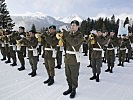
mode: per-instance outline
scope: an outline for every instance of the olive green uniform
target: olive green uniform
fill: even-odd
[[[65,46],[64,44],[66,52],[64,61],[65,63],[65,72],[67,80],[68,86],[74,90],[75,89],[78,87],[78,81],[79,71],[80,63],[76,57],[76,56],[75,54],[71,54],[71,52],[79,52],[83,39],[83,35],[78,31],[74,33],[65,31],[63,33],[63,39],[65,42]]]
[[[55,68],[54,70],[55,66],[55,61],[56,55],[54,58],[53,56],[55,50],[58,43],[58,41],[56,37],[56,32],[54,35],[50,35],[50,33],[47,33],[49,34],[45,33],[46,34],[48,35],[45,36],[45,49],[44,47],[45,51],[44,56],[45,63],[45,67],[47,71],[49,77],[54,77],[55,75]],[[54,50],[54,51],[52,50],[53,48]]]

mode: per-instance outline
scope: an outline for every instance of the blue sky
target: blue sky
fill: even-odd
[[[133,14],[133,0],[6,0],[8,8],[11,14],[24,14],[28,12],[34,13],[37,12],[42,12],[44,14],[56,17],[62,17],[69,16],[75,14],[77,14],[81,16],[86,17],[91,16],[89,17],[94,17],[101,13],[109,16],[113,14],[117,15],[122,14]]]

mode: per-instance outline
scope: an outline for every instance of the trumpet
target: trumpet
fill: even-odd
[[[58,46],[63,46],[63,41],[62,36],[63,38],[63,33],[58,33],[57,32],[56,37],[59,41],[58,44]]]

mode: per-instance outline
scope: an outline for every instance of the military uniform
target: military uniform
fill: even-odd
[[[17,48],[17,52],[18,58],[21,64],[21,67],[17,69],[20,71],[24,70],[25,69],[25,65],[24,54],[25,47],[23,43],[19,42],[22,38],[23,37],[21,36],[26,37],[26,35],[23,31],[23,33],[18,33],[17,37],[16,35]]]
[[[128,52],[126,54],[126,58],[125,62],[129,62],[132,56],[132,46],[131,48],[132,44],[132,37],[131,36],[126,39],[126,40]]]
[[[132,58],[133,45],[133,35],[129,36],[129,39],[131,47],[131,52],[129,52],[129,56],[132,60],[133,56]]]
[[[108,43],[106,47],[107,51],[106,52],[107,61],[108,69],[104,71],[106,72],[108,72],[112,73],[113,71],[115,59],[115,47],[118,45],[117,42],[118,44],[117,37],[113,36],[113,37],[110,36],[107,43]]]
[[[32,72],[28,74],[32,76],[30,77],[34,77],[36,74],[38,59],[38,54],[37,50],[38,40],[35,36],[33,37],[28,38],[30,39],[23,38],[22,40],[26,45],[28,48],[28,52],[29,62],[32,68]],[[32,34],[34,34],[33,32]]]
[[[91,56],[91,62],[92,66],[93,76],[89,79],[92,80],[96,79],[96,82],[99,82],[99,76],[101,72],[102,62],[102,57],[103,49],[102,49],[104,45],[105,45],[107,41],[104,41],[103,36],[95,36],[94,41],[95,39],[95,44],[93,44],[93,50]]]
[[[57,65],[58,66],[54,67],[60,69],[62,64],[62,51],[59,49],[62,47],[58,46],[57,49],[56,59],[57,61]]]
[[[1,60],[3,61],[6,60],[6,56],[5,47],[4,40],[4,36],[2,34],[0,37],[1,49],[1,53],[3,57]]]
[[[88,54],[88,36],[86,34],[83,39],[83,53],[85,53],[84,56],[87,56]]]
[[[52,85],[54,83],[55,69],[55,65],[56,51],[56,47],[58,43],[58,41],[56,37],[56,33],[53,34],[55,35],[51,35],[50,33],[46,33],[44,34],[45,40],[46,44],[45,42],[45,49],[44,47],[45,51],[44,56],[45,63],[45,67],[47,71],[48,76],[49,76],[48,80],[44,81],[44,84],[48,83],[48,86]]]
[[[119,44],[120,44],[119,47],[119,62],[118,66],[124,66],[125,57],[126,55],[127,45],[126,40],[122,38]]]
[[[16,66],[17,65],[16,52],[16,40],[14,38],[16,34],[16,32],[13,32],[11,36],[9,36],[9,43],[10,51],[10,55],[13,61],[13,64],[12,62],[11,66]]]
[[[11,59],[10,53],[9,40],[7,36],[8,35],[10,34],[7,32],[6,33],[4,42],[5,44],[5,50],[7,58],[7,62],[6,60],[5,63],[11,63],[10,57]]]
[[[76,88],[78,87],[79,66],[80,67],[80,61],[79,61],[78,53],[76,53],[80,51],[80,48],[83,40],[83,35],[81,34],[81,32],[77,31],[78,32],[72,33],[72,32],[67,32],[67,31],[65,31],[63,32],[63,40],[65,41],[66,54],[65,54],[65,59],[64,59],[64,62],[65,62],[65,74],[66,74],[67,82],[68,83],[69,89],[62,94],[67,95],[68,93],[71,93],[70,97],[71,97],[71,95],[73,95],[73,93],[75,93]],[[71,92],[73,92],[72,94]],[[74,96],[75,96],[75,95]]]

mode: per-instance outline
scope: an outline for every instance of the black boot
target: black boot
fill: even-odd
[[[25,70],[25,67],[24,66],[20,66],[22,67],[18,68],[19,71]]]
[[[37,76],[36,75],[36,70],[33,70],[31,77]]]
[[[46,84],[50,81],[51,77],[50,75],[49,77],[45,82],[44,80],[44,84]]]
[[[83,56],[88,56],[86,52]]]
[[[55,68],[61,69],[61,65],[57,65]]]
[[[70,95],[70,98],[75,98],[76,92],[75,88],[74,91],[73,89]]]
[[[121,62],[119,62],[118,66],[121,66]]]
[[[124,67],[124,62],[122,62],[121,66]]]
[[[69,89],[63,92],[63,95],[67,95],[71,93],[72,92],[72,88],[70,86]]]
[[[110,72],[111,73],[113,73],[113,67],[111,67]]]
[[[6,57],[4,57],[0,60],[2,61],[6,60]]]
[[[15,61],[13,64],[9,64],[12,66],[16,66],[17,64]]]
[[[109,68],[105,70],[105,72],[109,72],[110,70],[110,66],[107,67]]]
[[[48,86],[49,86],[53,85],[54,81],[54,79],[55,78],[51,77],[49,83],[48,81]]]
[[[8,61],[5,61],[6,65],[8,63],[11,63],[10,59],[6,60]]]
[[[100,82],[99,78],[99,74],[97,74],[96,78],[96,82]]]
[[[33,71],[32,72],[27,75],[32,75]]]
[[[91,63],[90,65],[86,66],[88,67],[92,67]]]
[[[93,80],[97,78],[95,73],[94,75],[93,73],[93,76],[89,79],[92,80]]]

